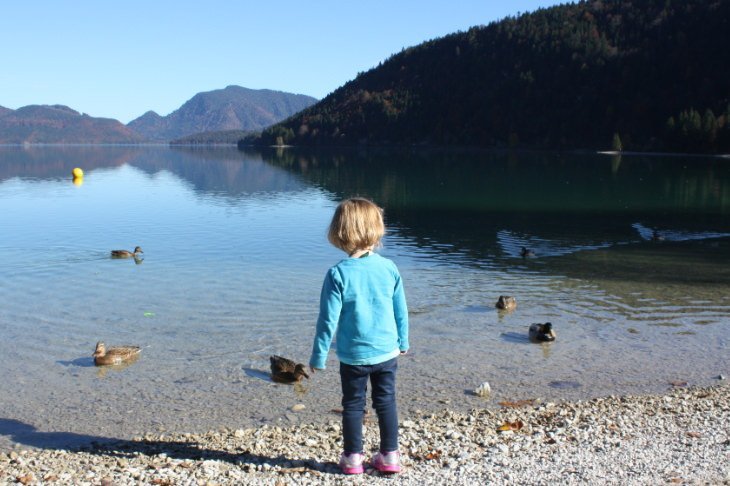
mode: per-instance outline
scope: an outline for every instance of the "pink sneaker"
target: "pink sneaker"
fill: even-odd
[[[401,472],[400,455],[399,451],[393,451],[385,453],[379,452],[372,457],[370,462],[371,466],[381,472],[392,473],[397,473]]]
[[[340,460],[339,465],[341,469],[344,474],[362,474],[364,471],[363,463],[364,461],[364,455],[357,453],[342,453]]]

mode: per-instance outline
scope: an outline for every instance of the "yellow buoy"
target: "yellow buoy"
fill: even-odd
[[[72,174],[74,178],[83,178],[84,174],[82,169],[77,167],[72,170]]]
[[[83,177],[74,177],[73,180],[73,184],[78,187],[79,185],[80,187],[83,183]]]

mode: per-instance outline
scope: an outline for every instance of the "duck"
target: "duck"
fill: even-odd
[[[300,382],[304,376],[309,380],[309,375],[305,372],[305,365],[296,363],[289,359],[274,355],[270,356],[271,376],[273,382],[290,384]]]
[[[531,324],[529,330],[529,335],[530,341],[535,342],[550,342],[556,340],[556,334],[550,322],[544,324],[536,323]]]
[[[522,247],[521,250],[520,255],[524,258],[528,257],[532,257],[536,256],[534,251],[525,247]]]
[[[133,252],[126,250],[111,250],[111,258],[138,258],[140,253],[144,253],[140,246],[136,246]]]
[[[514,310],[516,307],[516,298],[509,296],[500,296],[496,304],[496,308],[504,310]]]
[[[106,348],[105,343],[101,342],[97,342],[95,351],[92,356],[94,357],[94,362],[95,366],[113,365],[128,363],[136,359],[141,351],[140,347],[134,346],[122,346]]]

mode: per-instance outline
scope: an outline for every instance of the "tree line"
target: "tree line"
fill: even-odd
[[[372,69],[357,76],[317,104],[260,133],[243,139],[240,145],[460,145],[500,147],[579,149],[611,149],[618,143],[622,150],[663,150],[697,152],[730,152],[730,51],[726,47],[730,38],[730,2],[717,0],[593,0],[542,9],[439,38],[402,50]]]

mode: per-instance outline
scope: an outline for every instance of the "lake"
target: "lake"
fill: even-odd
[[[331,351],[328,369],[300,386],[277,385],[267,380],[269,354],[279,354],[307,363],[325,270],[345,256],[326,242],[326,229],[338,200],[355,195],[370,197],[385,208],[388,231],[381,253],[397,263],[403,275],[411,318],[411,353],[400,359],[399,402],[401,417],[446,407],[462,410],[520,399],[552,400],[664,391],[675,381],[708,386],[730,372],[730,160],[721,158],[391,149],[322,151],[92,146],[0,147],[0,346],[4,379],[0,385],[0,449],[13,445],[64,446],[108,438],[128,438],[147,432],[201,432],[220,428],[339,419],[331,410],[340,407],[337,361]],[[100,339],[110,345],[131,344],[143,347],[140,359],[127,368],[94,368],[91,354]],[[530,323],[552,321],[559,338],[552,344],[532,344],[526,337]],[[110,259],[110,249],[132,249],[139,244],[145,252],[143,261]],[[515,295],[519,307],[509,314],[494,309],[499,295]],[[485,380],[491,383],[494,397],[488,401],[469,392]],[[71,169],[81,167],[86,174],[81,184],[71,183]],[[521,247],[533,249],[535,257],[521,258]],[[290,411],[299,402],[307,407],[302,413]]]

